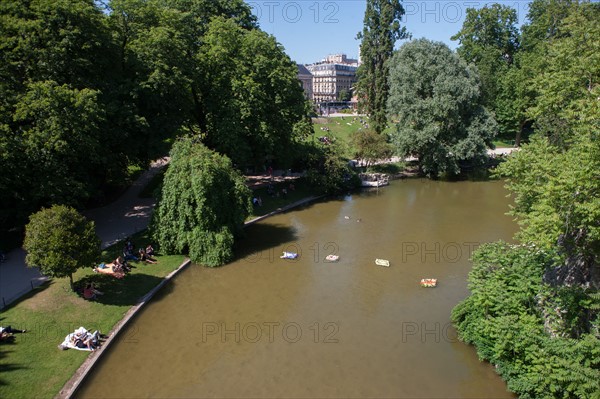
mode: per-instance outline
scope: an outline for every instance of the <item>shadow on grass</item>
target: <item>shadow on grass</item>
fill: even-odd
[[[131,306],[139,303],[140,299],[163,280],[163,278],[141,273],[130,273],[121,279],[117,279],[111,276],[95,274],[87,276],[79,280],[76,284],[76,290],[81,295],[83,288],[89,283],[94,283],[95,287],[104,294],[98,295],[94,301],[100,303],[108,305]]]
[[[16,370],[25,369],[26,367],[17,364],[11,363],[5,363],[4,358],[14,351],[5,350],[9,346],[13,346],[17,344],[17,337],[13,336],[11,338],[0,340],[0,376],[7,376],[7,373]],[[9,385],[4,379],[0,378],[0,386],[5,386]]]
[[[55,283],[51,280],[47,280],[27,293],[21,296],[17,299],[10,303],[5,307],[0,310],[3,312],[16,306],[22,302],[33,297],[34,296],[50,287],[50,286]]]

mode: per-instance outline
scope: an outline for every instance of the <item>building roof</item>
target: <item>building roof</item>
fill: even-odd
[[[298,70],[298,74],[301,75],[312,75],[312,74],[305,66],[301,64],[297,64]]]

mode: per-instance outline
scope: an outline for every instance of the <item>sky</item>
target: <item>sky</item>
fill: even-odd
[[[344,53],[350,58],[358,58],[360,42],[355,39],[358,32],[362,31],[366,0],[246,0],[258,18],[261,29],[274,36],[284,47],[288,55],[295,61],[302,64],[314,63],[321,60],[330,54]],[[406,12],[401,23],[415,39],[424,37],[431,40],[442,41],[454,49],[459,45],[449,39],[461,29],[468,8],[480,8],[488,4],[497,3],[515,8],[519,19],[519,27],[525,20],[530,0],[473,1],[451,0],[404,0],[402,3]],[[399,47],[403,43],[399,41],[395,47]]]

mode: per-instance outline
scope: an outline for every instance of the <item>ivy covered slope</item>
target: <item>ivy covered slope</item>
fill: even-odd
[[[476,346],[479,356],[493,363],[512,391],[524,398],[600,398],[600,222],[600,41],[590,39],[600,36],[600,5],[587,3],[535,0],[532,4],[529,25],[523,28],[523,42],[530,44],[517,57],[528,62],[519,67],[530,90],[526,117],[534,122],[535,132],[530,141],[498,168],[498,175],[505,178],[515,203],[510,213],[519,221],[520,229],[516,237],[522,244],[510,245],[502,242],[484,245],[473,256],[474,265],[469,277],[470,296],[453,310],[453,316],[461,339]],[[530,74],[530,69],[537,69],[538,73]]]

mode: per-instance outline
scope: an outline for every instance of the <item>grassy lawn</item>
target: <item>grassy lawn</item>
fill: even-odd
[[[157,256],[159,263],[154,265],[131,262],[135,267],[123,280],[117,280],[112,277],[93,273],[91,269],[79,270],[74,276],[76,287],[92,280],[104,295],[95,301],[89,301],[70,290],[68,278],[56,279],[37,289],[0,313],[0,325],[29,330],[24,334],[16,334],[13,342],[0,342],[0,398],[54,397],[90,353],[73,350],[62,351],[57,348],[65,336],[80,326],[108,333],[116,323],[120,321],[126,311],[155,286],[169,273],[178,267],[184,260],[184,256]],[[122,249],[122,244],[118,244],[104,251],[102,261],[111,262]],[[149,241],[146,231],[132,237],[137,249]]]
[[[493,144],[497,147],[514,147],[515,140],[501,139],[497,139],[493,141]]]
[[[360,123],[361,119],[368,124],[368,118],[363,116],[357,116],[349,115],[344,117],[322,117],[313,119],[313,123],[315,138],[323,137],[336,138],[345,144],[344,156],[350,159],[354,158],[354,150],[351,144],[351,137],[354,132],[364,129],[363,125]]]
[[[351,143],[351,137],[354,132],[366,129],[361,122],[361,120],[368,125],[369,121],[369,118],[365,116],[348,115],[343,117],[325,117],[313,118],[313,123],[315,138],[324,137],[335,137],[344,143],[345,148],[345,152],[343,155],[350,159],[353,159],[355,151]],[[384,133],[390,134],[393,128],[389,127],[384,130]]]

